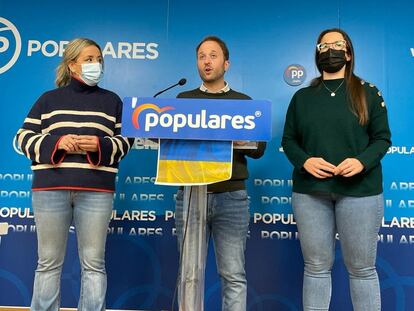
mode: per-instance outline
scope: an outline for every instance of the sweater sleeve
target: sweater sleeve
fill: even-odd
[[[306,160],[310,157],[302,148],[299,143],[300,139],[300,135],[297,128],[296,119],[296,113],[297,115],[296,106],[296,99],[297,95],[295,94],[292,99],[289,105],[286,116],[282,140],[282,146],[287,157],[297,170],[301,170]]]
[[[367,148],[360,154],[356,157],[364,166],[365,171],[367,171],[378,165],[380,161],[386,153],[391,143],[391,133],[389,127],[387,114],[387,110],[385,106],[384,100],[379,91],[376,87],[370,86],[367,90],[367,100],[369,112],[369,117],[367,129],[367,132],[369,136],[369,142]]]
[[[42,132],[42,108],[46,101],[47,97],[44,93],[36,102],[25,119],[23,124],[16,134],[18,145],[26,157],[36,163],[43,164],[56,164],[62,161],[66,153],[64,150],[58,150],[57,148],[59,141],[63,137]]]
[[[134,138],[129,138],[121,136],[121,132],[122,102],[119,96],[117,100],[116,121],[114,127],[115,127],[113,136],[99,137],[98,148],[98,152],[88,152],[87,154],[88,162],[95,166],[109,166],[114,165],[121,161],[132,147],[134,142]]]

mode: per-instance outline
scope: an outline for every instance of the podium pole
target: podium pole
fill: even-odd
[[[183,209],[183,239],[181,247],[182,251],[181,260],[180,283],[178,295],[179,307],[180,311],[204,311],[204,285],[207,248],[206,223],[207,201],[207,185],[201,186],[184,186]]]

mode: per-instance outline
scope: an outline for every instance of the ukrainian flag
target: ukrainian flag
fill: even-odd
[[[158,159],[156,184],[192,186],[193,185],[205,185],[230,179],[232,172],[232,164],[233,150],[231,141],[216,141],[194,140],[172,140],[162,139],[160,143],[158,151]]]

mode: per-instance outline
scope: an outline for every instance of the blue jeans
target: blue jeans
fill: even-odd
[[[73,219],[76,229],[79,255],[81,266],[81,289],[78,311],[92,311],[105,310],[106,281],[105,258],[105,247],[108,225],[110,220],[113,202],[113,193],[85,191],[78,191],[60,190],[58,191],[34,191],[32,195],[32,202],[36,226],[38,242],[38,264],[35,274],[33,295],[31,306],[31,311],[58,311],[60,306],[60,281],[69,229]]]
[[[222,284],[222,311],[246,311],[247,283],[245,269],[245,251],[250,217],[249,210],[249,202],[246,190],[237,191],[218,193],[209,193],[207,196],[207,238],[211,236],[213,240],[216,259],[217,268]],[[176,227],[178,240],[180,247],[183,236],[183,191],[179,190],[177,195],[176,204]]]
[[[341,248],[344,260],[349,276],[351,296],[354,311],[374,311],[381,310],[381,302],[378,276],[375,266],[378,234],[384,210],[383,194],[364,197],[354,197],[331,194],[310,194],[292,193],[292,205],[299,232],[301,247],[305,263],[303,289],[303,302],[304,310],[328,310],[331,296],[331,271],[334,260],[336,231],[339,235]]]

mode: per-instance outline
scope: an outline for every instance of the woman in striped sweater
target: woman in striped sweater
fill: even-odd
[[[17,134],[18,143],[24,153],[32,162],[33,177],[32,194],[32,202],[37,231],[38,245],[38,264],[35,276],[31,310],[58,310],[60,302],[60,280],[69,228],[73,220],[76,229],[81,269],[81,290],[78,310],[105,310],[106,276],[104,256],[107,230],[111,214],[115,184],[115,177],[118,170],[118,163],[129,151],[132,141],[120,136],[122,103],[119,97],[114,93],[97,86],[103,74],[103,57],[99,45],[92,40],[80,38],[72,41],[67,45],[61,62],[57,69],[56,83],[58,88],[44,93],[33,106]]]

